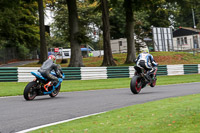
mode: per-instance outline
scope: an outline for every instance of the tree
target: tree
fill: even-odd
[[[113,21],[111,17],[111,21],[113,25],[111,25],[112,29],[117,29],[117,33],[116,31],[111,31],[113,38],[120,38],[125,36],[127,40],[127,55],[125,63],[129,64],[134,62],[134,61],[136,58],[136,52],[134,34],[134,28],[141,28],[141,26],[139,27],[136,22],[139,21],[140,21],[141,18],[138,20],[134,18],[134,12],[141,11],[142,7],[143,6],[145,1],[133,0],[123,0],[125,1],[118,0],[116,4],[116,1],[111,1],[114,6],[113,5],[115,13],[114,15],[113,15],[115,19]],[[120,3],[124,2],[123,3],[123,4]],[[122,28],[123,26],[124,30]],[[122,20],[124,19],[125,21]],[[135,25],[133,24],[136,23]],[[119,17],[120,15],[120,19]],[[121,6],[122,5],[124,6]],[[118,11],[115,11],[116,10]]]
[[[99,3],[95,2],[91,3],[88,1],[77,1],[77,7],[79,31],[79,36],[78,40],[80,44],[84,45],[85,44],[89,44],[91,45],[94,40],[94,34],[95,34],[99,33],[96,27],[100,27],[101,23],[101,13],[96,10],[97,4]],[[64,46],[63,44],[63,47],[66,47],[66,44],[69,44],[69,31],[68,10],[66,2],[65,2],[62,0],[57,0],[57,4],[55,4],[55,8],[54,12],[55,14],[53,26],[53,35],[57,37],[55,38],[62,40],[66,42]]]
[[[2,1],[0,1],[0,7],[1,5],[0,13],[0,17],[4,19],[0,19],[0,47],[9,47],[15,48],[19,55],[21,56],[20,59],[25,59],[27,55],[29,55],[31,51],[36,50],[38,45],[39,39],[39,30],[38,25],[37,2],[33,1],[20,0],[16,1],[10,0]],[[17,55],[15,58],[18,59]]]
[[[69,66],[72,67],[80,67],[84,66],[83,64],[81,51],[79,41],[78,43],[78,38],[80,34],[79,31],[78,18],[77,9],[76,0],[66,0],[68,8],[69,16],[69,28],[70,38],[71,54],[70,62]]]
[[[116,65],[113,58],[111,49],[110,38],[110,28],[109,17],[108,2],[107,0],[101,0],[102,13],[103,29],[103,42],[104,54],[103,59],[102,66],[114,66]]]
[[[169,18],[171,14],[169,14],[169,10],[167,10],[171,7],[168,7],[168,3],[164,2],[166,1],[161,2],[157,1],[159,2],[154,2],[150,3],[150,8],[148,10],[149,17],[148,20],[150,23],[151,24],[156,27],[166,27],[170,26],[170,23]]]
[[[134,62],[136,58],[135,42],[134,39],[134,22],[133,13],[132,4],[132,0],[124,0],[124,5],[126,12],[126,31],[125,35],[126,33],[127,43],[127,55],[125,63],[129,64]]]
[[[28,48],[32,49],[36,47],[39,39],[38,36],[38,31],[39,31],[37,23],[37,3],[33,2],[28,2],[24,0],[16,1],[9,0],[7,1],[0,1],[0,7],[1,5],[0,13],[0,17],[4,18],[2,19],[0,19],[0,40],[10,41],[13,42],[13,47],[16,42],[20,43],[20,45],[23,45],[27,47]]]
[[[58,38],[56,40],[59,42],[63,42],[65,43],[59,45],[63,45],[59,47],[70,47],[69,26],[69,20],[68,16],[69,16],[67,4],[65,0],[57,0],[55,5],[54,6],[53,10],[55,15],[54,17],[54,21],[51,26],[52,30],[51,30],[53,35],[52,39]]]
[[[40,33],[40,54],[39,63],[43,63],[47,58],[47,48],[45,38],[45,33],[44,18],[44,11],[43,0],[38,0],[38,5],[39,17]]]
[[[134,25],[135,41],[136,53],[140,53],[141,49],[142,48],[146,47],[146,45],[150,46],[148,45],[150,44],[145,44],[141,43],[144,39],[146,37],[151,37],[150,34],[152,31],[151,27],[150,29],[151,26],[149,22],[147,20],[149,16],[148,17],[147,11],[137,11],[139,12],[135,12],[134,15],[135,22]]]
[[[176,9],[176,14],[174,15],[175,21],[174,27],[177,28],[181,26],[182,27],[194,27],[194,23],[195,21],[196,27],[200,29],[200,4],[199,0],[182,0],[184,1],[179,0],[175,0],[174,4],[173,5]],[[170,1],[172,4],[173,0],[172,0],[167,0]],[[194,20],[193,19],[193,14],[194,16]]]
[[[125,35],[126,18],[125,11],[123,4],[123,0],[117,0],[113,1],[115,0],[111,1],[109,2],[111,2],[110,7],[109,17],[110,25],[110,31],[111,39],[116,39],[123,38],[127,37]]]
[[[128,17],[126,17],[125,5],[123,4],[124,0],[118,0],[118,2],[117,4],[115,0],[111,5],[110,17],[111,33],[111,37],[112,39],[125,38],[128,32],[127,31],[126,22],[126,18],[130,18]],[[138,5],[136,9],[132,3],[133,17],[133,23],[134,27],[133,29],[134,33],[131,34],[134,34],[133,43],[135,43],[135,45],[137,52],[139,51],[142,46],[140,42],[146,37],[150,37],[148,36],[151,31],[150,27],[151,27],[150,23],[147,20],[149,16],[147,12],[147,10],[142,9],[138,11],[137,9],[140,7]],[[135,59],[131,59],[131,63]],[[131,8],[127,7],[129,11],[129,9]],[[126,2],[128,2],[127,0]]]

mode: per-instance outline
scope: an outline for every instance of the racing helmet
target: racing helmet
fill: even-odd
[[[56,62],[56,57],[54,55],[50,55],[49,54],[48,59],[51,59],[55,64]]]
[[[149,53],[149,49],[147,48],[143,49],[140,51],[143,53],[146,52],[144,53]]]

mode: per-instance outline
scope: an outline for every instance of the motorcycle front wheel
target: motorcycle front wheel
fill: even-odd
[[[60,91],[61,85],[60,85],[50,94],[49,95],[50,97],[54,97],[57,96]]]
[[[130,84],[130,88],[133,94],[138,94],[141,90],[142,88],[141,77],[137,76],[133,76],[133,78],[131,80]]]
[[[25,99],[28,100],[33,100],[37,95],[36,89],[37,87],[37,83],[35,81],[31,81],[33,82],[28,83],[24,90],[24,93],[23,94]]]
[[[150,86],[153,87],[156,85],[156,80],[157,80],[156,76],[155,76],[152,83],[151,82]]]

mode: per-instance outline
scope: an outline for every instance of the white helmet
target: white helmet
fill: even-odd
[[[142,53],[146,52],[144,53],[149,53],[149,49],[147,48],[145,48],[141,50]]]

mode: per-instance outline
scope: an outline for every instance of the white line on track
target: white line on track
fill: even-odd
[[[87,117],[96,115],[108,112],[106,110],[105,112],[101,112],[87,115],[73,118],[71,119],[61,121],[48,124],[39,126],[24,130],[17,132],[15,133],[25,133],[36,130],[41,128],[45,128],[46,127],[55,125],[67,122],[79,119]]]

